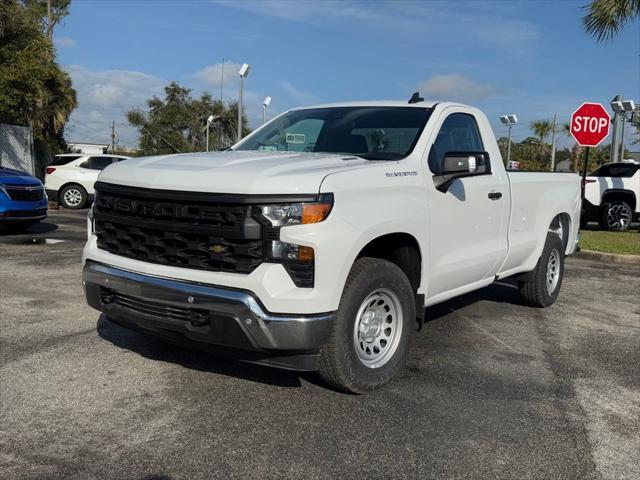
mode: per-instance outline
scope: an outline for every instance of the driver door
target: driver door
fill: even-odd
[[[480,175],[456,178],[445,192],[439,191],[433,185],[429,185],[430,239],[430,278],[428,292],[429,298],[473,284],[494,276],[499,263],[507,252],[507,237],[509,200],[508,181],[503,168],[491,168],[491,164],[502,160],[497,152],[493,157],[487,153],[488,171]],[[493,152],[497,151],[486,146],[474,114],[459,111],[448,114],[446,109],[439,120],[438,134],[429,151],[428,164],[435,181],[442,169],[446,152]],[[488,132],[483,132],[485,138],[493,134],[487,125]]]

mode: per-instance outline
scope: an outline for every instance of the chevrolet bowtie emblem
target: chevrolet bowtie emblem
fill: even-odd
[[[209,251],[213,253],[219,254],[224,253],[227,249],[224,245],[216,244],[209,246]]]

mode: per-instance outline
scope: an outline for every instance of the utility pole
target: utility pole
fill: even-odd
[[[222,60],[221,71],[220,101],[221,103],[221,110],[220,114],[224,117],[224,106],[223,95],[224,73],[225,60],[223,56]],[[223,122],[219,122],[218,127],[218,134],[219,138],[218,149],[222,149],[223,137]]]
[[[115,152],[115,140],[116,136],[115,131],[115,120],[112,121],[111,141],[111,153],[114,154]]]
[[[553,118],[552,135],[552,141],[551,164],[551,171],[554,172],[555,170],[555,165],[556,145],[556,141],[557,125],[556,120],[557,122],[557,113],[555,113]]]

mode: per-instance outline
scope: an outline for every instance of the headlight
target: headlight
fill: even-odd
[[[331,211],[333,206],[333,194],[322,194],[318,202],[285,204],[277,205],[265,205],[259,207],[261,215],[270,222],[272,226],[277,227],[302,224],[309,224],[321,222],[327,218]]]

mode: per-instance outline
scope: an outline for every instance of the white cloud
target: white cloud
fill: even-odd
[[[54,41],[55,45],[64,48],[72,48],[76,46],[78,46],[77,45],[74,39],[73,39],[69,37],[64,36],[60,37],[55,37]]]
[[[193,78],[202,81],[208,85],[216,88],[220,88],[222,82],[224,87],[229,87],[237,85],[239,78],[238,72],[241,67],[241,64],[233,62],[225,62],[224,64],[218,63],[211,65],[205,67],[192,75]]]
[[[214,4],[258,15],[319,25],[348,24],[352,29],[363,25],[368,31],[375,25],[375,31],[385,30],[436,40],[453,48],[470,45],[504,51],[514,55],[520,55],[531,51],[532,44],[541,36],[539,26],[530,21],[517,18],[519,7],[498,2],[456,1],[402,2],[391,0],[371,2],[348,0],[301,1],[297,0],[209,0]]]
[[[71,65],[67,69],[72,78],[73,85],[77,92],[79,106],[72,114],[69,122],[65,130],[67,141],[93,141],[109,143],[111,124],[115,120],[120,140],[120,145],[132,147],[136,146],[138,136],[136,130],[128,125],[125,116],[126,111],[136,107],[144,107],[147,99],[154,95],[160,96],[167,81],[155,76],[135,71],[117,70],[93,70],[83,66]]]
[[[296,104],[300,105],[304,105],[313,102],[317,101],[317,97],[310,93],[302,91],[295,87],[289,82],[284,81],[280,83],[284,90],[288,95]]]
[[[435,74],[420,84],[418,89],[422,96],[431,100],[471,101],[476,101],[485,99],[497,93],[496,87],[491,85],[478,83],[460,74]]]

